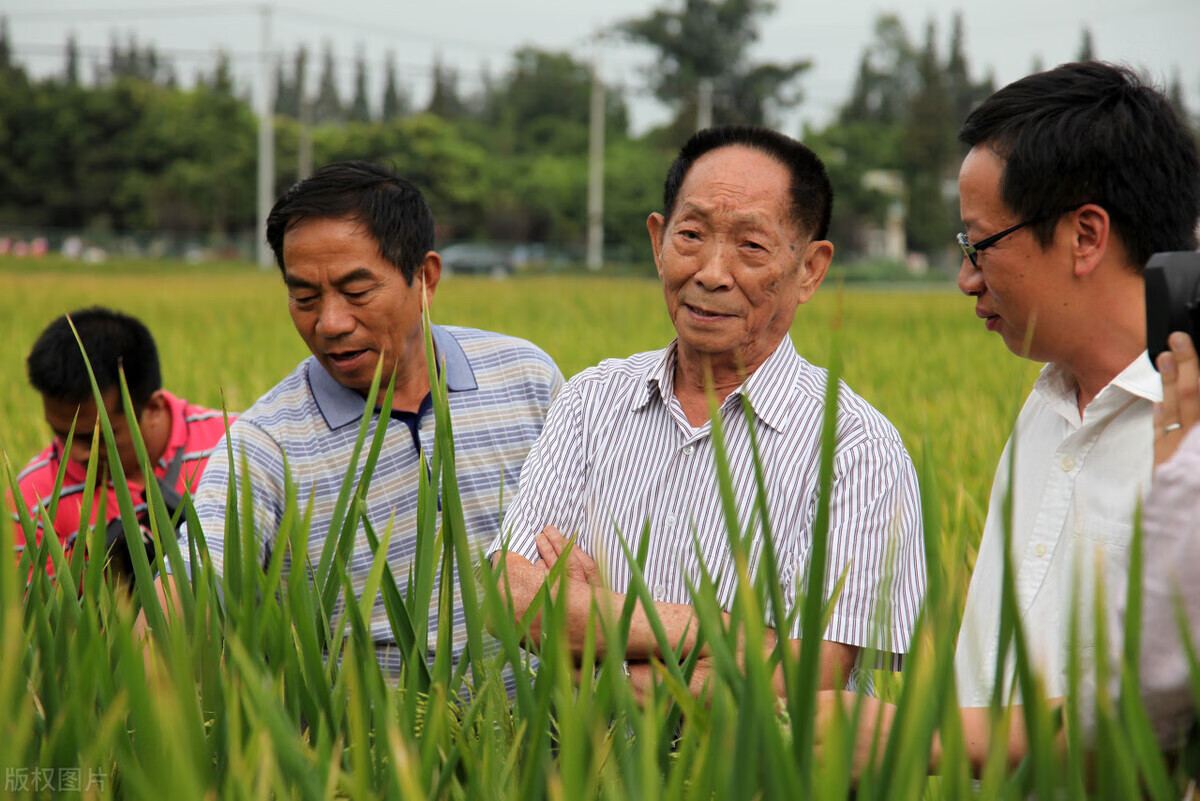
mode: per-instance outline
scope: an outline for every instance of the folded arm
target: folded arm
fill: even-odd
[[[623,611],[627,596],[601,586],[594,560],[579,548],[572,547],[556,528],[547,526],[537,538],[540,559],[536,564],[513,552],[497,552],[495,560],[504,559],[504,568],[499,575],[501,593],[511,592],[513,611],[518,619],[524,616],[543,587],[550,571],[560,558],[568,559],[561,580],[549,588],[550,595],[557,603],[565,603],[566,641],[573,656],[581,658],[587,638],[593,636],[598,659],[608,652],[604,626],[597,617],[610,622],[618,620]],[[648,660],[667,658],[659,644],[645,607],[639,598],[634,606],[624,656],[631,664],[631,679],[636,689],[645,690],[655,678]],[[654,611],[662,624],[669,646],[685,658],[695,650],[699,619],[692,605],[654,601]],[[857,646],[821,641],[819,684],[823,688],[842,687],[860,651]],[[699,656],[701,661],[694,676],[691,689],[697,696],[701,694],[709,666],[709,651],[701,645]],[[542,644],[541,612],[531,620],[526,642]],[[776,647],[776,631],[766,627],[761,648],[766,658]],[[774,677],[775,691],[781,696],[787,693],[782,670],[777,667]],[[786,644],[794,658],[798,655],[800,639],[790,639]],[[739,657],[748,646],[739,636]]]

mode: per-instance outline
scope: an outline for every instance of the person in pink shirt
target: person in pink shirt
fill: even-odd
[[[100,426],[98,410],[79,343],[88,354],[114,434],[117,453],[142,529],[148,528],[146,492],[147,479],[157,481],[170,510],[176,509],[183,494],[196,488],[208,457],[225,433],[224,413],[191,404],[162,388],[160,363],[154,339],[145,325],[134,317],[96,306],[58,317],[42,332],[26,360],[30,384],[41,394],[45,417],[55,439],[20,472],[17,483],[21,501],[36,526],[36,543],[40,543],[45,528],[44,509],[49,508],[62,462],[67,462],[52,526],[68,559],[87,531],[81,528],[87,471],[94,431]],[[110,569],[132,578],[116,491],[110,477],[106,442],[100,435],[98,477],[87,526],[96,526],[103,509]],[[28,539],[10,492],[7,503],[16,526],[16,560],[19,564]],[[154,475],[144,476],[133,444],[132,425],[137,426],[146,447]],[[137,419],[130,421],[122,411],[120,375],[123,370]],[[56,572],[51,559],[42,566],[50,576]],[[71,322],[80,335],[77,342]]]
[[[1168,348],[1157,360],[1163,383],[1163,402],[1155,410],[1155,468],[1153,484],[1144,502],[1139,688],[1148,719],[1161,745],[1169,751],[1181,750],[1198,716],[1187,649],[1176,613],[1182,608],[1192,648],[1200,643],[1200,584],[1194,579],[1200,571],[1200,364],[1192,339],[1184,332],[1171,333]],[[1109,609],[1110,676],[1115,677],[1109,694],[1115,698],[1119,692],[1119,665],[1124,646],[1125,586],[1115,587],[1115,601]]]

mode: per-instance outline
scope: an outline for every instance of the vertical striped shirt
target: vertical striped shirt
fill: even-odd
[[[190,404],[162,389],[170,414],[171,428],[166,447],[153,472],[159,478],[165,478],[169,467],[178,455],[182,459],[174,489],[181,494],[186,490],[196,490],[207,461],[225,431],[223,412]],[[31,518],[39,523],[37,535],[39,543],[43,530],[38,514],[39,504],[49,507],[57,477],[64,455],[63,445],[57,438],[27,465],[18,476],[18,487]],[[54,522],[54,529],[69,560],[79,536],[87,470],[87,464],[68,459]],[[106,485],[105,506],[106,524],[121,516],[114,486],[110,480]],[[131,480],[128,485],[136,513],[140,515],[147,507],[143,483]],[[11,511],[11,516],[16,525],[16,559],[20,559],[27,540],[18,515]],[[100,502],[100,491],[93,498],[89,525],[96,525]],[[54,575],[53,562],[47,561],[46,572]]]
[[[502,502],[514,496],[522,463],[541,430],[549,404],[562,385],[562,375],[548,355],[524,340],[468,328],[433,326],[435,353],[445,372],[454,439],[457,475],[468,539],[478,551],[498,533]],[[298,491],[299,510],[313,504],[308,553],[314,565],[319,561],[365,408],[364,396],[336,382],[312,356],[253,405],[230,430],[235,460],[245,458],[249,475],[238,475],[239,483],[249,478],[260,557],[266,565],[285,510],[285,459]],[[435,438],[435,416],[427,403],[418,414],[385,416],[387,430],[366,498],[366,516],[381,538],[390,524],[394,531],[386,557],[399,587],[405,587],[416,548],[419,475],[422,456],[431,460]],[[223,441],[211,460],[196,497],[196,509],[215,570],[222,571],[229,462]],[[398,668],[392,633],[381,598],[377,598],[369,624],[385,669]],[[359,597],[375,557],[361,523],[346,567]],[[455,659],[467,640],[456,581],[454,631]],[[436,643],[438,585],[436,581],[429,613],[430,644]],[[353,471],[360,476],[370,448],[365,446]],[[368,428],[368,446],[381,417],[376,409]],[[333,618],[338,619],[344,599],[339,599]]]
[[[620,538],[636,554],[644,528],[649,530],[646,582],[656,601],[690,604],[688,582],[700,582],[697,543],[704,566],[716,584],[719,603],[731,609],[737,577],[728,544],[709,421],[697,428],[690,425],[673,391],[677,347],[639,354],[625,360],[607,360],[571,379],[553,406],[544,431],[527,460],[516,497],[503,523],[510,550],[533,561],[537,560],[535,538],[545,525],[554,525],[595,559],[609,589],[626,593],[631,576]],[[858,396],[843,386],[839,396],[830,525],[827,594],[844,570],[847,576],[825,636],[830,641],[878,649],[893,656],[885,661],[897,670],[906,651],[926,584],[918,486],[913,465],[894,426]],[[777,349],[720,407],[741,532],[754,528],[751,569],[758,567],[763,540],[755,509],[757,491],[749,425],[742,403],[751,404],[786,612],[791,613],[802,594],[819,500],[819,457],[827,372],[806,362],[786,337]],[[788,636],[799,638],[798,614]],[[506,543],[498,537],[490,546],[493,553]]]

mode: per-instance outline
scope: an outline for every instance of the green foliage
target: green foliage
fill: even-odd
[[[686,689],[696,658],[658,662],[659,682],[640,707],[621,673],[618,655],[635,599],[653,611],[642,573],[649,538],[631,552],[631,600],[618,620],[599,621],[611,646],[601,659],[589,648],[577,669],[558,633],[565,605],[546,593],[535,603],[544,634],[535,675],[518,644],[530,622],[507,615],[503,579],[466,547],[444,388],[432,373],[438,428],[428,482],[422,481],[416,553],[410,573],[397,575],[384,559],[388,540],[410,532],[372,530],[361,514],[384,430],[363,417],[355,449],[366,455],[363,472],[347,471],[331,536],[320,554],[308,552],[309,511],[298,506],[292,485],[276,549],[265,565],[247,526],[249,495],[230,492],[226,531],[201,531],[188,503],[190,578],[155,486],[149,488],[157,570],[169,563],[181,587],[179,607],[160,607],[140,537],[129,539],[138,580],[133,594],[109,582],[100,559],[66,561],[55,537],[27,550],[16,570],[0,570],[0,761],[12,797],[40,797],[39,791],[16,786],[17,771],[74,770],[104,782],[89,789],[91,798],[182,798],[274,796],[308,798],[849,798],[848,747],[855,711],[819,734],[814,727],[816,648],[736,657],[738,641],[761,642],[764,625],[783,626],[777,566],[768,546],[758,576],[749,574],[748,532],[740,529],[722,456],[715,490],[726,499],[727,538],[740,584],[727,626],[716,605],[712,577],[702,575],[693,588],[701,638],[711,652],[707,700],[699,704]],[[858,799],[1060,797],[1179,797],[1183,777],[1161,758],[1132,687],[1133,663],[1121,666],[1127,692],[1110,699],[1101,673],[1094,783],[1087,781],[1077,729],[1064,752],[1051,741],[1059,724],[1044,704],[1026,703],[1032,757],[1013,774],[996,761],[973,786],[953,716],[952,644],[967,570],[965,532],[979,525],[961,512],[962,458],[990,467],[1003,434],[1021,386],[997,364],[962,382],[955,360],[938,361],[918,348],[975,348],[970,335],[956,331],[940,297],[832,293],[826,302],[803,310],[793,334],[800,348],[871,397],[896,418],[919,458],[929,570],[929,594],[897,697],[896,735],[881,747],[880,768],[862,776]],[[548,346],[573,347],[575,361],[595,361],[580,345],[590,332],[615,331],[633,348],[662,343],[664,327],[633,323],[662,302],[653,283],[480,281],[439,296],[439,318],[450,322],[483,308],[501,309],[511,328],[541,326]],[[453,665],[444,646],[430,665],[427,614],[436,576],[460,594],[472,636],[463,662]],[[819,510],[801,615],[803,641],[820,639],[831,592],[823,561],[826,511]],[[196,289],[212,283],[232,312],[243,283],[261,328],[288,326],[263,318],[264,275],[230,270],[215,277],[180,276]],[[381,672],[365,622],[373,605],[383,605],[405,663],[398,676]],[[1038,696],[1007,576],[1004,619],[1026,699]],[[365,537],[377,555],[362,596],[355,596],[341,568],[355,537]],[[155,325],[167,354],[180,353],[197,320],[184,307]],[[73,302],[62,281],[42,275],[41,305]],[[214,357],[227,359],[262,347],[261,343],[206,342]],[[821,472],[829,482],[835,382],[831,382]],[[204,544],[213,537],[226,538],[225,574],[214,574]],[[946,751],[938,775],[928,779],[925,766],[936,728]],[[104,419],[92,447],[107,438],[111,472],[121,475],[110,428]],[[933,433],[958,421],[974,434],[951,444]],[[61,581],[52,585],[35,565],[53,558]],[[779,702],[769,683],[778,664],[788,692]],[[0,272],[8,287],[36,288],[28,277]],[[938,368],[942,382],[914,381],[924,364]],[[0,525],[0,552],[12,552],[12,527]],[[511,699],[502,689],[505,670],[519,678]],[[119,497],[129,529],[135,527],[127,491]],[[150,626],[145,645],[134,622],[140,613]],[[1130,619],[1137,619],[1137,582],[1130,587]],[[765,537],[771,537],[765,497],[759,495]],[[1004,732],[1008,713],[997,706],[994,729]],[[1141,544],[1135,539],[1130,564],[1138,576]],[[718,454],[725,452],[720,424],[712,432]],[[370,395],[391,399],[377,376]],[[92,531],[88,547],[98,553],[102,532]],[[572,336],[552,336],[570,318]],[[85,498],[97,476],[93,458]],[[893,336],[901,319],[907,337]]]
[[[770,107],[788,108],[800,102],[800,94],[793,86],[795,79],[810,68],[811,61],[799,60],[786,64],[751,64],[748,51],[757,39],[760,20],[775,9],[773,0],[685,0],[679,8],[659,8],[642,17],[627,20],[619,25],[618,30],[635,42],[647,45],[657,51],[655,63],[645,71],[656,96],[676,108],[677,118],[671,129],[674,137],[682,142],[682,136],[694,129],[700,80],[711,80],[713,88],[713,123],[718,124],[767,124]]]
[[[547,51],[527,46],[514,52],[511,66],[489,93],[481,117],[487,125],[486,135],[493,145],[492,151],[500,154],[559,155],[580,156],[587,153],[592,83],[592,67],[568,53]],[[613,87],[606,91],[605,121],[607,138],[624,138],[627,124],[627,111],[621,95]]]
[[[253,210],[254,119],[243,102],[216,88],[201,86],[189,91],[172,90],[135,78],[121,78],[108,85],[89,89],[51,82],[36,85],[0,78],[0,123],[0,138],[7,138],[13,166],[0,179],[0,220],[16,223],[108,230],[142,229],[159,226],[183,230],[229,232],[240,229]]]
[[[808,133],[805,138],[828,162],[837,198],[834,223],[840,240],[857,248],[863,244],[855,240],[865,224],[881,225],[885,208],[892,202],[902,204],[908,250],[927,253],[934,262],[956,263],[953,236],[959,225],[956,193],[952,188],[963,153],[955,134],[970,110],[993,91],[990,79],[974,80],[970,75],[960,14],[953,17],[947,57],[940,57],[934,21],[928,22],[923,45],[914,44],[898,15],[882,13],[875,22],[875,40],[864,49],[851,96],[841,108],[838,120],[821,131]],[[900,192],[887,197],[872,187],[870,176],[884,169],[900,179]]]

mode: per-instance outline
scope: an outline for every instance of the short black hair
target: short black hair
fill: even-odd
[[[1033,228],[1043,248],[1048,247],[1062,212],[1086,203],[1097,203],[1109,213],[1113,228],[1138,272],[1154,252],[1197,249],[1196,227],[1200,212],[1200,160],[1192,133],[1161,91],[1146,85],[1128,68],[1094,61],[1065,64],[1021,79],[995,92],[967,117],[958,138],[970,147],[984,145],[1006,161],[1001,187],[1001,199],[1022,219],[1041,219]]]
[[[668,221],[673,213],[678,193],[690,169],[699,158],[709,152],[726,146],[741,146],[761,152],[787,168],[790,174],[791,217],[802,231],[816,240],[826,239],[832,212],[833,189],[825,167],[817,155],[805,145],[777,131],[759,126],[733,125],[707,128],[694,133],[682,147],[670,168],[664,185],[663,214]]]
[[[360,222],[379,245],[380,255],[400,270],[409,286],[434,242],[434,218],[422,193],[413,185],[383,165],[362,161],[346,161],[328,164],[294,185],[276,202],[267,219],[266,237],[281,271],[286,273],[283,255],[283,241],[287,230],[308,219],[344,218]]]
[[[73,403],[82,403],[94,396],[80,345],[86,352],[101,393],[120,386],[120,372],[123,368],[135,412],[139,417],[148,400],[162,385],[159,357],[153,337],[145,325],[137,318],[99,306],[74,311],[56,318],[40,335],[26,360],[30,384],[43,396]],[[80,336],[77,343],[68,316]]]

